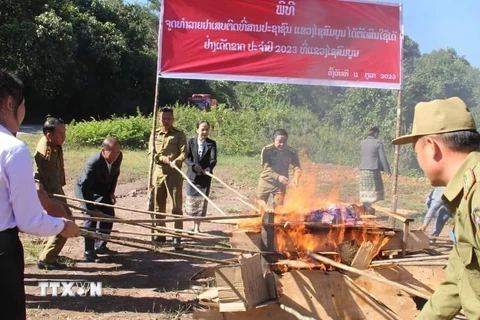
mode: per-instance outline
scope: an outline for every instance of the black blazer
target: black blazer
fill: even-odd
[[[205,149],[201,158],[200,158],[198,154],[198,144],[197,137],[188,140],[187,145],[187,157],[185,161],[188,168],[187,173],[188,178],[193,181],[197,183],[206,182],[210,182],[211,178],[205,175],[197,175],[193,169],[194,164],[199,165],[204,169],[210,168],[210,172],[213,173],[213,170],[216,165],[217,161],[217,149],[216,142],[208,138],[206,140],[206,151]]]
[[[117,159],[112,165],[110,174],[109,172],[106,161],[100,152],[88,159],[84,168],[78,177],[75,186],[75,194],[77,198],[98,202],[111,204],[110,194],[114,193],[118,180],[123,155],[121,152]],[[86,204],[87,209],[94,210],[94,205],[92,204]]]

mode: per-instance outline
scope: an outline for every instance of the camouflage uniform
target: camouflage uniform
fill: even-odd
[[[153,178],[154,187],[155,209],[156,212],[166,212],[166,201],[168,195],[172,202],[172,214],[179,215],[183,215],[182,207],[183,197],[183,177],[177,170],[162,162],[163,157],[168,157],[170,161],[174,161],[176,166],[181,169],[183,163],[186,158],[186,137],[183,131],[177,129],[173,127],[166,133],[161,129],[157,130],[154,142],[155,144],[155,155],[154,157],[156,165]],[[182,229],[184,224],[180,221],[175,222],[175,229]],[[159,226],[164,226],[164,223],[158,223]]]
[[[480,151],[472,151],[457,172],[445,188],[443,197],[450,211],[454,214],[455,226],[454,224],[455,245],[449,256],[445,282],[441,283],[416,319],[434,320],[439,319],[451,319],[462,309],[468,319],[480,319],[480,212],[480,187],[476,180],[480,175]]]
[[[63,154],[63,150],[61,146],[55,146],[50,143],[44,135],[40,140],[37,146],[35,157],[36,168],[35,173],[35,179],[41,183],[47,193],[64,195],[65,194],[62,188],[66,183],[65,179],[65,175]],[[57,261],[58,256],[65,244],[67,239],[58,235],[46,239],[44,243],[44,248],[39,256],[39,260],[46,263],[53,263]],[[64,207],[68,217],[73,216],[69,208],[65,206]],[[60,199],[58,200],[66,203],[66,199]]]
[[[262,149],[261,156],[261,162],[263,169],[260,175],[256,194],[257,200],[262,200],[266,202],[272,193],[274,206],[283,205],[285,193],[286,193],[286,186],[278,181],[278,177],[281,175],[289,178],[289,168],[291,164],[293,167],[295,177],[299,178],[301,171],[298,153],[294,149],[289,146],[287,146],[282,150],[277,149],[273,144],[269,144]]]

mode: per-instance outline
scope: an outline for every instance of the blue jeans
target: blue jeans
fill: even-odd
[[[443,229],[446,223],[451,216],[449,212],[446,208],[441,208],[436,214],[436,218],[435,222],[432,227],[431,231],[430,236],[433,236],[438,237]]]

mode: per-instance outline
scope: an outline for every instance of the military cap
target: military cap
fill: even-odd
[[[446,133],[459,131],[476,130],[476,125],[472,115],[466,104],[459,97],[454,97],[447,99],[439,99],[427,102],[421,102],[416,105],[414,114],[413,125],[411,134],[402,136],[393,140],[392,143],[395,145],[414,143],[415,139],[423,136]]]

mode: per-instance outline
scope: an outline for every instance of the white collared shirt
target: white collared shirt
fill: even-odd
[[[202,156],[204,151],[206,148],[206,142],[205,140],[201,140],[198,138],[197,137],[198,150],[198,154],[200,158]]]
[[[63,230],[64,224],[63,219],[52,217],[43,212],[34,183],[31,155],[26,145],[15,137],[4,127],[0,124],[0,227],[0,231],[17,227],[20,231],[41,236],[50,236],[59,234]]]
[[[105,162],[106,162],[109,173],[110,175],[111,171],[111,170],[113,162],[111,163],[109,163],[109,162],[105,160]]]

